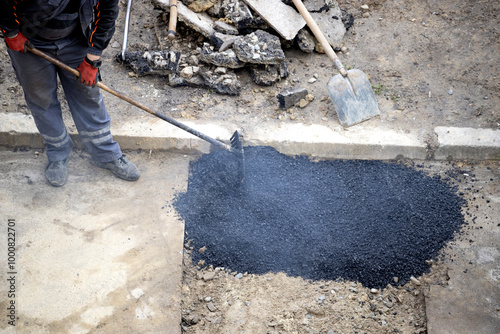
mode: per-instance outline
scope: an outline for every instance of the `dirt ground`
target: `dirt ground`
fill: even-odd
[[[452,126],[482,128],[500,128],[500,63],[497,58],[500,53],[500,2],[493,0],[414,0],[372,0],[368,1],[341,1],[339,6],[354,16],[354,26],[349,29],[344,38],[345,51],[337,53],[344,64],[361,69],[368,74],[377,96],[382,116],[364,123],[366,126],[389,126],[394,129],[426,135],[436,126]],[[183,331],[191,333],[426,333],[424,293],[428,283],[443,284],[446,280],[445,265],[434,264],[430,273],[420,280],[421,286],[411,282],[402,287],[390,286],[382,291],[372,291],[353,282],[313,282],[278,274],[255,275],[243,273],[242,277],[219,268],[199,268],[191,263],[187,247],[184,270],[183,295]],[[219,95],[205,89],[170,87],[164,77],[137,77],[113,59],[121,50],[127,1],[120,0],[121,10],[115,35],[104,55],[103,80],[107,85],[175,118],[214,121],[229,121],[239,126],[241,130],[270,122],[297,122],[338,126],[338,120],[328,97],[327,82],[336,72],[325,54],[306,54],[294,47],[285,50],[291,76],[273,86],[261,87],[252,82],[248,70],[242,69],[236,72],[242,84],[242,94],[236,97]],[[177,49],[187,56],[207,39],[178,23],[178,40],[171,42],[167,40],[167,25],[162,10],[154,7],[149,0],[135,0],[132,13],[127,51],[157,49]],[[13,74],[3,43],[0,47],[0,99],[3,113],[17,112],[29,113],[20,88]],[[316,98],[304,108],[296,106],[289,110],[280,110],[276,94],[291,85],[303,86]],[[108,96],[106,100],[113,122],[125,122],[131,118],[150,116],[119,100]],[[67,106],[63,101],[65,117],[72,128]],[[313,83],[307,83],[316,73],[319,79]],[[369,6],[368,12],[359,8],[365,4]]]

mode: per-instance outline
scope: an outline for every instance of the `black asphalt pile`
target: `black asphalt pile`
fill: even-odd
[[[284,272],[290,275],[315,280],[330,280],[345,279],[357,281],[368,287],[381,288],[394,283],[394,277],[398,277],[400,284],[404,284],[413,276],[419,276],[428,270],[427,260],[434,258],[445,244],[464,223],[461,207],[465,203],[450,186],[436,177],[431,177],[410,167],[378,161],[312,161],[306,157],[291,157],[283,155],[268,147],[247,147],[245,151],[246,177],[242,185],[237,183],[237,160],[231,153],[220,151],[205,155],[191,164],[188,191],[178,195],[174,205],[185,222],[186,237],[194,248],[193,261],[205,260],[205,265],[221,266],[234,271],[261,274],[269,272]],[[196,250],[204,246],[207,250],[201,253]]]

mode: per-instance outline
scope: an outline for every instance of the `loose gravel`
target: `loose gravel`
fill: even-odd
[[[245,151],[245,181],[238,183],[237,160],[231,153],[220,151],[205,155],[191,164],[188,191],[178,195],[174,204],[185,223],[186,234],[195,250],[202,249],[193,253],[193,262],[204,260],[206,265],[257,274],[279,272],[314,280],[338,280],[345,279],[357,281],[370,288],[382,288],[390,283],[405,284],[413,276],[418,277],[429,269],[426,261],[434,258],[445,244],[464,223],[461,208],[464,202],[451,186],[442,181],[438,176],[431,177],[411,167],[395,163],[353,160],[313,161],[303,156],[292,157],[284,155],[269,147],[247,147]]]

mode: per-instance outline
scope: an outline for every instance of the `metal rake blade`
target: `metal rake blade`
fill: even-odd
[[[231,144],[231,148],[235,151],[232,152],[237,152],[238,160],[238,173],[240,181],[242,184],[245,177],[245,166],[244,151],[238,131],[235,131],[231,137],[230,140]]]

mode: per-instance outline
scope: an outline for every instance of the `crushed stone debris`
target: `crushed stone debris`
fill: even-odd
[[[201,260],[207,265],[256,274],[278,272],[313,280],[355,280],[370,288],[383,288],[388,284],[404,285],[413,277],[418,277],[429,269],[427,261],[437,256],[439,251],[465,221],[461,209],[464,202],[453,187],[446,183],[438,176],[431,177],[411,167],[396,163],[354,160],[313,161],[304,156],[286,156],[269,147],[246,147],[245,152],[245,180],[240,184],[237,179],[237,161],[231,153],[224,151],[211,152],[191,163],[187,192],[178,194],[174,205],[185,222],[186,238],[192,242],[195,249],[206,247],[206,252],[192,252],[193,264]]]

